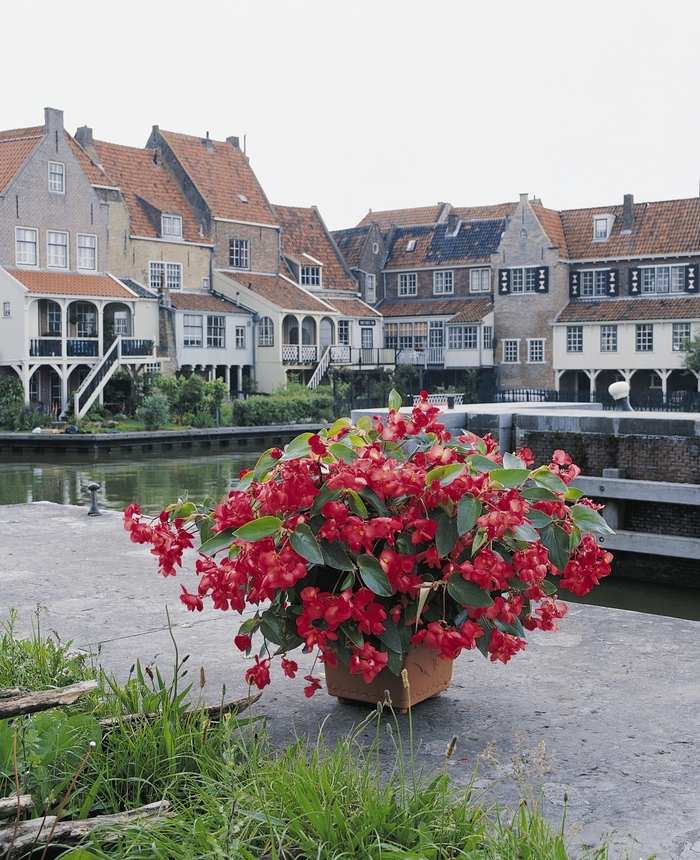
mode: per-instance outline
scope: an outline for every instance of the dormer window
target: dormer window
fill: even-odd
[[[613,215],[603,215],[601,216],[594,216],[594,232],[593,241],[606,241],[610,238],[615,218]]]
[[[410,239],[407,244],[406,249],[407,252],[411,252],[415,250],[416,244],[416,240],[414,239]]]
[[[301,266],[301,270],[300,281],[303,286],[321,286],[321,266]]]
[[[182,217],[179,215],[168,215],[162,214],[162,236],[165,237],[182,238]]]

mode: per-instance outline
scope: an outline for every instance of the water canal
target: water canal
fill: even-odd
[[[82,506],[87,510],[90,504],[88,484],[94,481],[100,484],[98,499],[100,508],[121,511],[132,501],[138,501],[145,513],[156,514],[167,504],[188,492],[192,501],[200,501],[208,497],[218,499],[234,486],[240,471],[255,462],[259,454],[246,451],[232,454],[194,454],[186,457],[166,454],[137,455],[123,458],[96,458],[74,457],[42,455],[41,460],[0,460],[0,505],[21,504],[40,501]],[[614,573],[587,597],[579,599],[566,593],[566,602],[581,602],[700,621],[700,588],[688,588],[616,578]]]

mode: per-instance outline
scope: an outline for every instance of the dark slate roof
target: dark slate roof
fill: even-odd
[[[332,235],[339,249],[349,266],[353,267],[358,265],[361,253],[371,225],[367,225],[335,231],[332,231]]]
[[[144,298],[154,299],[158,297],[154,292],[130,278],[119,278],[119,280],[140,297]]]
[[[448,235],[448,224],[440,224],[397,228],[393,236],[387,259],[386,268],[406,268],[475,263],[488,263],[492,254],[497,251],[505,225],[505,218],[482,221],[461,222],[457,235]],[[413,251],[407,251],[408,243],[414,239],[416,244]]]

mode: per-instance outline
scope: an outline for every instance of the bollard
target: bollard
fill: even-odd
[[[91,492],[92,499],[91,500],[91,506],[88,512],[88,516],[102,516],[98,508],[97,495],[97,490],[100,490],[101,485],[95,482],[91,482],[88,486],[88,488]]]

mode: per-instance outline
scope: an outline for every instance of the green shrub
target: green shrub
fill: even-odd
[[[137,411],[137,417],[139,421],[143,421],[148,431],[153,431],[168,423],[170,416],[170,409],[168,398],[162,392],[155,392],[145,398],[142,405]]]
[[[254,396],[244,401],[232,401],[232,426],[265,426],[285,424],[314,423],[333,420],[333,395],[329,388],[320,388],[312,391],[296,385],[294,391],[278,391],[268,397]]]

